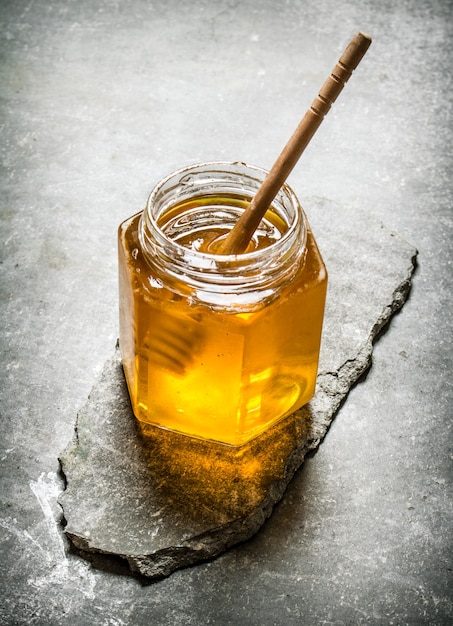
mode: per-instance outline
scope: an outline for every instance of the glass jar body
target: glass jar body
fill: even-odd
[[[228,230],[260,184],[265,172],[245,165],[223,163],[194,166],[173,175],[154,190],[145,210],[122,223],[119,229],[120,345],[124,370],[134,412],[139,421],[197,437],[233,445],[244,444],[310,400],[315,391],[327,281],[327,273],[312,233],[292,191],[285,186],[276,201],[275,214],[268,213],[269,230],[278,225],[275,241],[268,246],[258,242],[257,249],[234,258],[197,251],[199,236],[212,216],[215,235]],[[181,205],[204,208],[188,215],[173,209]],[[184,241],[192,239],[192,251],[177,242],[182,228]],[[191,181],[181,198],[179,180]]]

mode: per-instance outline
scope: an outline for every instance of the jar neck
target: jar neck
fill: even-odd
[[[189,237],[196,241],[198,232],[208,229],[226,233],[233,227],[244,208],[252,199],[267,174],[264,170],[243,163],[213,162],[188,167],[171,174],[156,186],[150,195],[139,226],[139,237],[143,253],[148,263],[167,287],[179,294],[188,296],[194,301],[225,310],[245,311],[254,309],[278,296],[281,287],[293,279],[305,257],[307,231],[305,216],[294,193],[287,184],[282,187],[258,229],[256,237],[273,236],[270,245],[237,255],[222,255],[206,252],[178,243],[181,239]],[[185,210],[174,207],[190,207]]]

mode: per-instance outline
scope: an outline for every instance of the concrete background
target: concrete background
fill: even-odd
[[[452,73],[453,6],[450,0],[257,1],[121,0],[0,0],[1,307],[1,479],[0,553],[2,566],[0,624],[141,625],[232,624],[271,625],[320,624],[450,624],[453,620],[451,541],[451,402]],[[141,208],[154,183],[177,167],[206,159],[239,159],[269,168],[350,38],[358,29],[373,35],[373,44],[290,180],[310,215],[310,198],[321,197],[367,209],[419,249],[419,263],[409,301],[375,346],[373,369],[351,392],[318,452],[308,459],[270,520],[253,540],[206,564],[176,573],[166,580],[145,587],[132,578],[94,569],[88,563],[67,553],[56,498],[63,487],[56,458],[72,437],[75,419],[117,338],[116,225]]]

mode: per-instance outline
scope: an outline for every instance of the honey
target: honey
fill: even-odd
[[[285,185],[262,221],[245,253],[237,256],[216,255],[216,245],[228,232],[252,197],[266,172],[241,164],[215,163],[191,167],[171,175],[153,191],[145,210],[122,223],[119,229],[120,320],[120,348],[133,410],[139,421],[200,438],[233,445],[244,444],[310,400],[315,390],[327,281],[327,274],[311,230],[293,192]]]

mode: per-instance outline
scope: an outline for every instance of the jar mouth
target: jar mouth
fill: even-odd
[[[220,191],[226,194],[237,195],[239,191],[243,201],[248,204],[257,192],[268,172],[262,168],[237,161],[212,161],[183,167],[169,174],[154,187],[148,199],[142,218],[143,225],[141,229],[145,248],[150,232],[160,240],[161,244],[174,247],[177,256],[190,256],[191,261],[204,268],[210,267],[214,264],[219,267],[225,267],[232,263],[242,265],[252,265],[267,256],[272,251],[273,255],[279,248],[283,248],[297,235],[300,247],[304,247],[306,240],[306,229],[304,215],[294,192],[287,183],[282,186],[270,208],[285,222],[285,229],[276,240],[266,247],[240,253],[228,255],[192,249],[180,243],[167,233],[161,225],[162,218],[179,202],[192,198],[208,197],[215,191]],[[231,230],[242,211],[239,207],[232,205],[230,209],[228,230]],[[223,213],[223,219],[228,217]]]
[[[306,219],[295,194],[287,184],[280,189],[266,214],[268,221],[275,219],[281,226],[280,236],[266,246],[266,240],[255,250],[233,255],[210,253],[179,243],[165,232],[165,221],[169,216],[185,216],[183,207],[193,205],[197,210],[207,197],[205,222],[216,216],[228,231],[233,227],[243,209],[253,198],[267,174],[265,170],[242,162],[214,161],[185,167],[169,175],[153,188],[141,218],[138,231],[142,251],[148,264],[171,290],[194,301],[231,311],[248,310],[278,296],[278,285],[291,282],[305,257],[307,233]],[[186,225],[182,218],[175,230],[187,228],[189,233],[194,221],[193,216],[189,214]],[[219,198],[219,212],[213,210],[212,197]],[[224,198],[233,198],[230,206],[225,206]],[[264,231],[267,227],[262,220],[258,229]],[[217,224],[211,230],[218,235]]]

